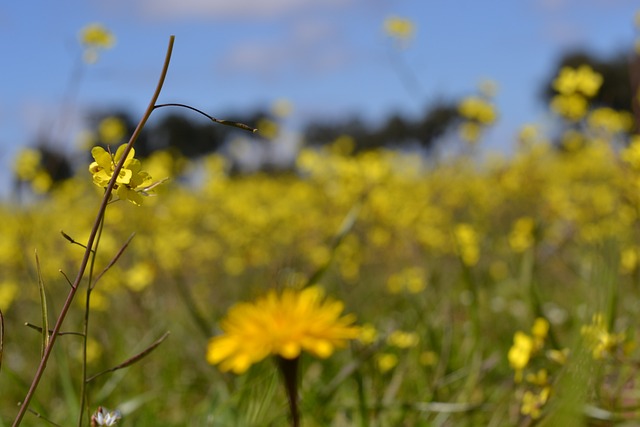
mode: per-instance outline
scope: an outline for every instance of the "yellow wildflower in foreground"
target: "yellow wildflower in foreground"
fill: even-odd
[[[119,172],[115,185],[113,189],[120,199],[127,199],[138,206],[142,204],[142,195],[146,195],[145,191],[151,184],[152,179],[147,172],[141,170],[141,165],[140,161],[134,158],[135,152],[133,147],[128,154],[122,168]],[[124,144],[119,147],[114,155],[98,146],[93,148],[91,152],[95,161],[90,165],[89,170],[93,176],[93,182],[100,187],[106,188],[115,170],[117,164],[121,159],[125,149],[126,145]]]
[[[221,371],[232,371],[237,374],[245,372],[251,365],[260,361],[270,355],[276,355],[288,359],[296,359],[303,350],[321,358],[327,358],[334,352],[335,348],[344,346],[349,339],[354,339],[360,337],[360,328],[353,325],[356,318],[352,315],[341,316],[344,307],[343,302],[323,299],[324,293],[321,288],[315,286],[300,290],[286,289],[280,295],[272,290],[265,296],[252,303],[240,303],[231,308],[221,324],[223,335],[212,338],[208,344],[207,361],[212,364],[220,364]]]

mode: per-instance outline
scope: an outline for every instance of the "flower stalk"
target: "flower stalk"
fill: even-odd
[[[162,70],[155,91],[147,108],[125,148],[120,159],[115,167],[114,172],[107,186],[95,219],[77,275],[70,289],[64,304],[59,314],[47,345],[28,391],[21,403],[20,408],[11,426],[16,427],[20,425],[43,375],[53,348],[65,319],[81,283],[92,253],[92,249],[113,190],[120,172],[123,167],[128,155],[154,109],[164,83],[171,57],[175,36],[171,35],[170,38]]]

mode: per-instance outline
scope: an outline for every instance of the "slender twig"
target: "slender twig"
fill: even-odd
[[[85,302],[85,307],[83,327],[82,356],[82,380],[80,390],[80,401],[78,419],[78,427],[82,427],[83,418],[86,404],[88,407],[87,390],[87,384],[86,380],[87,376],[87,350],[89,331],[90,303],[91,293],[95,284],[93,277],[97,252],[104,227],[104,215],[103,215],[92,250],[89,268],[89,275],[87,283]]]
[[[115,168],[111,179],[107,187],[94,222],[78,272],[54,326],[49,342],[45,350],[28,391],[11,426],[16,427],[20,425],[28,409],[29,404],[33,397],[43,375],[56,340],[82,280],[90,258],[91,250],[99,228],[116,181],[127,157],[153,110],[163,86],[168,69],[175,37],[171,35],[169,42],[162,71],[155,91],[145,113],[133,133],[118,163]]]
[[[106,370],[100,372],[86,379],[87,383],[107,373],[115,372],[116,371],[130,366],[139,361],[145,357],[158,347],[170,334],[170,332],[165,332],[161,337],[141,352],[128,359],[121,363],[113,367]]]
[[[84,334],[80,332],[68,331],[61,331],[57,333],[59,336],[68,335],[84,336]],[[24,326],[26,326],[39,332],[42,333],[42,327],[33,324],[29,322],[25,322]],[[49,329],[49,334],[52,334],[53,330],[52,328],[50,331]]]
[[[175,103],[168,103],[164,104],[158,104],[153,108],[172,107],[179,107],[189,109],[198,113],[206,117],[210,120],[216,123],[237,128],[248,131],[254,133],[258,130],[249,126],[245,124],[228,120],[224,120],[215,118],[208,114],[198,109],[191,106],[185,104]]]

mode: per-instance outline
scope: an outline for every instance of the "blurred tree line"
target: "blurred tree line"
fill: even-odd
[[[446,133],[456,128],[462,121],[458,101],[442,101],[426,108],[423,115],[417,118],[408,118],[399,114],[392,114],[382,123],[375,127],[356,115],[339,122],[313,122],[307,124],[302,133],[304,144],[318,146],[334,142],[340,135],[347,135],[353,138],[355,152],[383,147],[393,148],[420,147],[428,153],[433,151]],[[136,144],[136,156],[143,158],[158,150],[168,150],[189,159],[196,159],[207,154],[219,151],[239,131],[230,127],[216,125],[205,118],[188,111],[172,110],[157,115],[146,127]],[[603,77],[603,85],[592,100],[593,105],[632,113],[635,118],[635,132],[640,121],[640,100],[637,95],[640,84],[640,56],[622,53],[606,58],[602,58],[586,51],[573,51],[562,56],[542,85],[540,92],[540,100],[547,105],[554,95],[553,82],[559,70],[566,66],[573,67],[588,65]],[[33,146],[40,151],[40,165],[55,182],[71,177],[74,171],[73,163],[68,156],[52,147],[52,142],[41,136]],[[123,139],[117,143],[124,143],[134,130],[138,120],[125,111],[103,111],[91,113],[87,119],[88,127],[95,130],[106,117],[116,117],[123,125]],[[232,119],[258,128],[258,123],[265,120],[277,121],[269,111],[255,111]],[[107,141],[98,134],[93,145],[113,145],[114,141]],[[259,134],[254,138],[261,138]]]

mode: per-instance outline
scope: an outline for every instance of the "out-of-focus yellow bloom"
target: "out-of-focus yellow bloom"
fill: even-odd
[[[549,379],[548,378],[548,373],[546,369],[540,369],[535,373],[531,373],[527,374],[525,379],[529,383],[540,386],[544,386],[548,384]]]
[[[31,182],[31,187],[36,194],[44,194],[48,192],[52,188],[53,184],[53,180],[47,171],[40,169],[33,178]]]
[[[138,292],[143,290],[151,284],[155,278],[155,272],[153,266],[149,263],[138,263],[126,272],[125,281],[126,286],[132,290]]]
[[[221,323],[222,335],[212,338],[208,344],[207,359],[210,364],[220,364],[221,371],[232,371],[238,374],[245,372],[249,367],[270,355],[277,355],[287,359],[297,358],[303,350],[321,358],[327,358],[339,347],[343,347],[349,339],[357,339],[360,335],[360,328],[353,325],[355,319],[353,315],[342,316],[343,302],[324,299],[324,293],[321,288],[314,286],[300,291],[286,288],[281,294],[271,291],[265,296],[252,303],[240,303],[231,308],[226,317]]]
[[[360,334],[358,340],[364,344],[371,344],[375,342],[378,338],[378,331],[372,324],[368,323],[363,325],[360,329]]]
[[[477,142],[480,138],[482,130],[482,126],[476,122],[468,121],[460,124],[460,137],[462,140],[472,144]]]
[[[581,132],[577,131],[573,129],[570,129],[563,133],[561,141],[562,146],[568,151],[576,151],[585,145],[586,139],[585,135]]]
[[[433,351],[424,351],[420,354],[419,359],[419,363],[424,366],[433,366],[437,364],[438,360],[439,359],[438,354]]]
[[[624,341],[625,337],[624,333],[613,334],[608,331],[605,324],[603,313],[597,313],[593,315],[591,323],[582,327],[581,332],[591,349],[594,359],[603,359],[614,352]]]
[[[495,107],[484,99],[476,96],[470,96],[463,99],[459,105],[458,110],[461,115],[467,119],[474,120],[484,125],[489,125],[494,123],[497,117],[497,113]]]
[[[587,122],[590,127],[595,130],[601,130],[609,134],[614,134],[629,131],[633,126],[633,118],[630,113],[622,111],[616,111],[608,107],[601,107],[590,112],[587,118]]]
[[[515,381],[518,382],[522,381],[523,373],[524,368],[528,365],[531,355],[534,349],[534,342],[533,338],[523,332],[519,331],[514,334],[514,342],[507,355],[510,366],[515,372]]]
[[[565,348],[561,350],[553,349],[551,349],[546,352],[546,355],[548,359],[560,365],[564,365],[567,361],[569,356],[569,352],[570,352],[568,348]]]
[[[79,37],[81,44],[85,47],[84,58],[85,62],[90,64],[95,63],[98,59],[98,52],[102,49],[108,49],[113,47],[115,43],[115,36],[103,25],[99,23],[93,23],[86,26],[80,30]]]
[[[381,354],[376,354],[375,359],[378,370],[382,373],[386,373],[396,367],[398,363],[398,355],[391,353],[379,353]]]
[[[263,137],[267,139],[274,139],[278,135],[280,126],[274,121],[267,119],[260,119],[257,124],[258,133]]]
[[[393,331],[387,338],[387,343],[391,346],[403,349],[414,347],[419,343],[419,336],[415,332]]]
[[[4,280],[6,281],[0,282],[0,310],[7,310],[11,305],[18,293],[19,288],[18,288],[17,284],[12,281]]]
[[[98,127],[98,132],[100,140],[105,144],[110,145],[114,145],[121,142],[126,134],[126,127],[123,121],[117,117],[110,116],[106,118],[101,121]]]
[[[551,109],[557,114],[571,121],[577,121],[584,117],[587,111],[588,104],[586,99],[581,94],[561,94],[553,97],[551,101]]]
[[[571,67],[564,67],[560,70],[559,74],[553,83],[553,88],[562,95],[571,95],[580,93],[586,97],[593,97],[598,91],[603,81],[602,76],[587,65],[582,65],[576,69]]]
[[[479,260],[480,254],[479,241],[477,233],[471,225],[463,223],[464,224],[458,224],[455,228],[454,233],[456,240],[459,253],[464,264],[468,266],[473,266],[477,264]]]
[[[15,160],[14,167],[14,172],[17,178],[24,181],[29,181],[34,178],[40,169],[40,164],[42,156],[39,150],[28,148],[20,150]]]
[[[387,35],[397,40],[402,42],[406,42],[411,39],[414,35],[415,31],[415,27],[414,22],[410,20],[405,18],[401,18],[396,16],[393,16],[385,19],[383,27]]]
[[[533,419],[537,419],[540,418],[542,409],[548,400],[551,392],[551,388],[547,386],[542,389],[540,393],[536,394],[529,390],[525,392],[522,399],[521,412],[522,415],[529,416]]]
[[[291,101],[286,99],[277,99],[273,104],[271,108],[274,115],[279,118],[285,118],[291,115],[293,109],[293,105]]]
[[[639,257],[638,256],[638,250],[634,247],[622,249],[620,256],[620,268],[623,273],[628,274],[634,271],[638,266]]]
[[[533,232],[534,232],[535,223],[533,218],[529,217],[520,217],[514,224],[508,238],[510,246],[514,252],[521,253],[532,247],[535,241]]]
[[[628,164],[634,169],[640,171],[640,135],[633,135],[628,146],[624,148],[621,152],[621,158],[624,162]]]
[[[390,293],[394,294],[399,293],[405,290],[411,293],[421,293],[426,287],[426,274],[423,268],[417,267],[412,267],[403,270],[397,273],[392,274],[387,280],[387,288]]]

